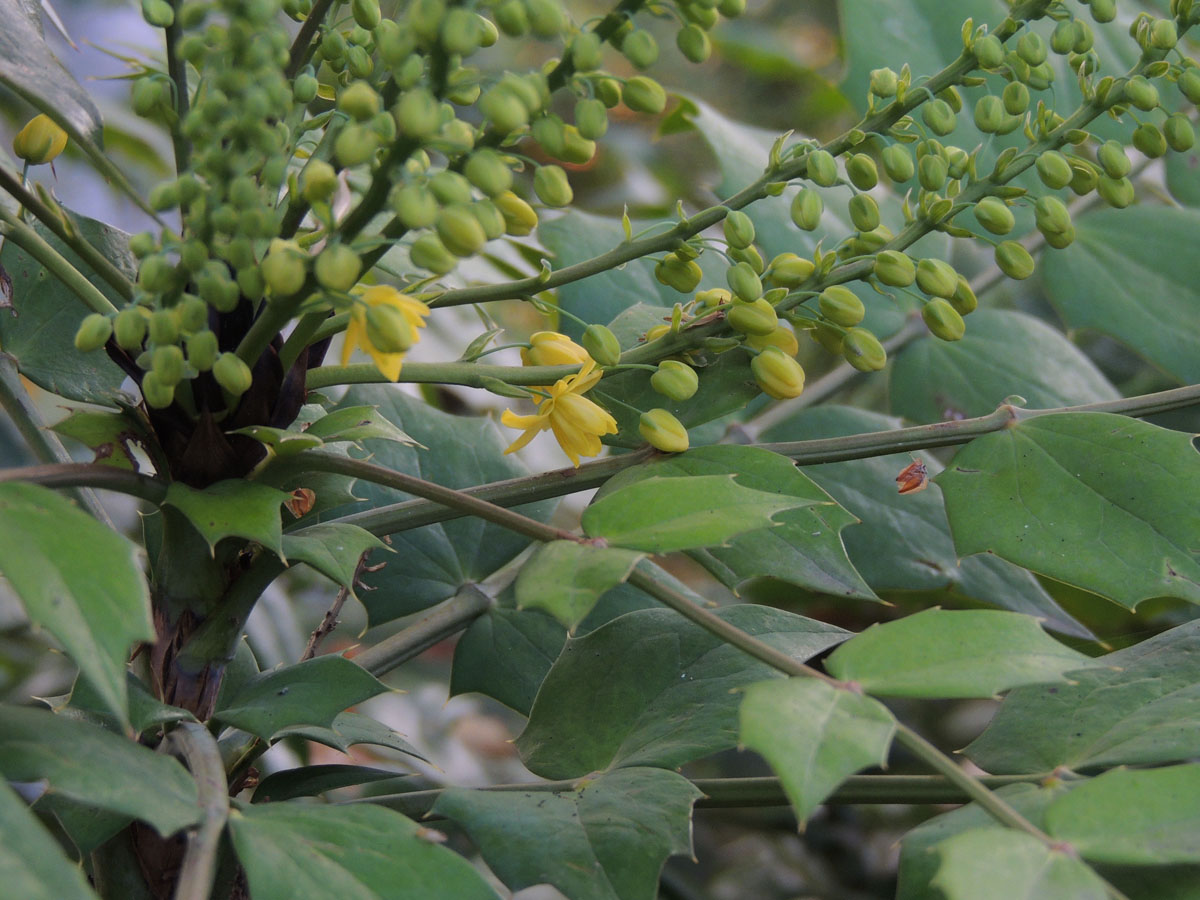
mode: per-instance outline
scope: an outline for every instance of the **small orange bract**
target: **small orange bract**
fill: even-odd
[[[927,469],[924,463],[919,459],[914,461],[904,468],[895,479],[898,485],[899,494],[915,493],[925,489],[929,484]]]

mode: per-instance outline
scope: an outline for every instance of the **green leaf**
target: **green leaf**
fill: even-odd
[[[464,517],[392,535],[391,546],[398,552],[381,571],[364,574],[362,583],[374,589],[361,597],[373,625],[423,610],[456,594],[464,584],[480,582],[513,559],[529,545],[530,539],[475,517]],[[349,389],[342,402],[347,408],[372,406],[421,445],[408,447],[391,440],[368,440],[364,445],[375,463],[449,487],[462,488],[528,474],[528,470],[512,456],[503,456],[503,444],[495,425],[489,421],[446,414],[387,386],[360,386]],[[347,521],[371,530],[375,509],[412,498],[408,494],[360,481],[355,489],[365,502],[337,510],[324,517],[353,514]],[[547,517],[554,503],[541,502],[517,507],[523,514],[540,519]]]
[[[735,745],[739,698],[730,690],[779,674],[669,610],[655,609],[628,613],[584,636],[569,639],[538,691],[527,726],[516,742],[527,768],[546,778],[567,778],[619,766],[653,765],[669,768]],[[717,611],[722,618],[801,662],[844,639],[846,634],[836,627],[766,607],[736,605]]]
[[[309,435],[321,438],[325,443],[356,442],[368,439],[378,439],[389,440],[411,446],[417,443],[414,439],[387,419],[373,406],[341,407],[311,423],[305,432]]]
[[[613,544],[654,553],[662,553],[721,544],[740,533],[761,529],[775,514],[784,510],[815,505],[817,501],[743,487],[732,474],[667,478],[651,477],[628,484],[600,497],[583,512],[583,530],[591,537],[601,537]]]
[[[1200,460],[1190,436],[1112,414],[1075,413],[1040,416],[1017,422],[1002,431],[980,437],[958,452],[950,466],[935,479],[942,489],[957,551],[963,555],[987,551],[1037,572],[1109,598],[1131,609],[1148,597],[1172,596],[1200,603],[1200,563],[1195,559],[1200,542]]]
[[[1140,771],[1120,769],[1108,772],[1081,784],[1053,802],[1046,811],[1047,828],[1051,836],[1067,842],[1084,858],[1090,861],[1123,864],[1150,865],[1200,862],[1200,763]]]
[[[104,729],[38,709],[0,706],[0,774],[10,781],[47,781],[51,792],[82,803],[144,820],[165,836],[197,822],[200,817],[196,786],[179,762]]]
[[[931,884],[942,892],[946,900],[1008,900],[1018,897],[1028,900],[1103,900],[1110,896],[1103,881],[1085,864],[1060,850],[1052,850],[1033,836],[1010,829],[991,827],[965,831],[932,847],[941,864]]]
[[[733,473],[739,485],[757,490],[775,492],[809,501],[814,505],[782,512],[773,517],[780,525],[750,531],[731,538],[726,546],[694,551],[690,554],[732,589],[756,577],[771,577],[818,592],[861,599],[877,599],[847,557],[840,533],[843,528],[858,521],[785,457],[759,448],[733,445],[712,445],[665,457],[626,470],[606,482],[599,496],[632,482],[651,477],[681,477]]]
[[[516,793],[453,788],[441,794],[432,812],[447,816],[463,828],[495,874],[513,891],[539,884],[550,884],[572,900],[655,900],[660,873],[667,856],[691,853],[691,806],[702,794],[682,775],[661,769],[633,768],[617,770],[585,781],[576,791]]]
[[[52,426],[52,430],[64,436],[74,438],[94,452],[94,462],[123,469],[137,471],[138,465],[133,446],[146,444],[146,433],[125,411],[121,413],[83,409],[75,409],[64,419]]]
[[[893,413],[918,422],[934,422],[952,418],[981,416],[993,411],[1006,397],[1016,394],[1025,398],[1030,408],[1053,408],[1120,398],[1120,394],[1074,343],[1042,321],[1018,312],[983,309],[968,317],[966,334],[960,341],[948,342],[927,336],[910,345],[894,360],[889,389]]]
[[[45,793],[32,805],[40,814],[53,816],[73,845],[79,859],[85,858],[131,824],[133,817],[122,813],[115,813],[53,793]]]
[[[1195,620],[1127,648],[1091,661],[1091,668],[1070,673],[1072,684],[1019,687],[1009,694],[983,734],[962,752],[988,772],[999,774],[1048,771],[1060,766],[1073,770],[1098,766],[1157,764],[1193,758],[1200,743],[1200,620]]]
[[[1190,237],[1200,226],[1200,210],[1145,206],[1122,210],[1103,210],[1081,218],[1076,225],[1076,241],[1055,255],[1055,266],[1045,268],[1044,279],[1047,297],[1071,329],[1092,328],[1116,338],[1158,367],[1186,384],[1200,381],[1200,332],[1194,315],[1200,294],[1192,263]]]
[[[275,738],[294,737],[306,739],[345,752],[352,746],[364,744],[388,748],[424,761],[428,761],[419,751],[388,726],[364,714],[349,712],[344,712],[335,716],[329,728],[316,725],[296,725],[282,729],[276,733]]]
[[[301,531],[285,535],[282,539],[283,554],[288,560],[304,562],[339,585],[354,593],[354,576],[362,555],[373,549],[387,548],[385,543],[367,531],[354,525],[337,522],[310,526]]]
[[[521,569],[515,585],[518,608],[542,608],[572,631],[588,615],[601,595],[626,579],[644,553],[614,547],[603,547],[562,540],[548,543],[539,548]]]
[[[14,792],[4,783],[0,782],[0,860],[0,878],[8,895],[26,900],[97,900],[81,869],[66,858],[58,845]]]
[[[164,504],[172,506],[182,512],[213,549],[220,540],[229,537],[239,537],[259,543],[283,557],[280,505],[289,498],[286,493],[271,487],[242,479],[228,479],[199,490],[177,481],[169,486]]]
[[[836,678],[857,682],[867,694],[932,698],[986,698],[1021,685],[1069,681],[1064,672],[1089,666],[1089,658],[1058,643],[1043,632],[1035,618],[1010,612],[990,610],[948,611],[934,608],[871,627],[838,647],[826,662],[826,670]]]
[[[280,457],[290,456],[306,450],[321,447],[324,443],[320,438],[304,431],[283,429],[260,425],[252,425],[227,432],[231,434],[243,435],[258,441],[268,448],[270,452]]]
[[[87,311],[76,295],[13,242],[6,240],[0,253],[0,264],[12,279],[15,291],[12,310],[0,314],[0,346],[16,359],[20,372],[40,387],[68,399],[112,406],[125,375],[102,350],[82,354],[74,348],[74,336]],[[131,280],[136,276],[137,263],[128,249],[128,234],[87,217],[75,215],[73,219],[80,236],[94,246]],[[37,233],[93,283],[119,309],[126,302],[80,258],[40,224],[36,224]],[[5,54],[0,48],[0,67]],[[6,36],[0,33],[0,47]]]
[[[165,724],[183,721],[195,721],[194,715],[189,711],[163,703],[152,695],[146,685],[130,671],[126,673],[129,724],[133,732],[140,735],[148,730]],[[122,722],[109,712],[102,698],[85,678],[80,677],[76,680],[70,696],[69,706],[71,710],[83,711],[113,731],[121,731]]]
[[[31,621],[54,635],[109,709],[123,721],[128,717],[125,670],[131,645],[155,639],[155,632],[151,618],[149,593],[135,545],[100,523],[55,492],[37,485],[12,482],[0,485],[0,570],[21,600]]]
[[[326,728],[332,727],[338,714],[348,707],[388,690],[381,682],[351,661],[334,653],[314,658],[301,663],[261,674],[243,685],[222,701],[223,705],[214,713],[214,717],[225,723],[249,732],[265,740],[270,740],[282,730],[300,725],[311,725]]]
[[[229,824],[235,851],[246,872],[253,900],[293,900],[298,897],[337,897],[346,900],[392,900],[400,895],[440,900],[495,900],[496,895],[466,860],[435,842],[420,825],[391,810],[370,805],[334,806],[291,802],[247,806],[231,812]]]
[[[456,645],[450,687],[450,696],[471,692],[485,693],[524,715],[529,713],[538,689],[562,648],[566,635],[565,628],[548,615],[536,610],[524,611],[495,606],[472,623]]]
[[[306,766],[278,771],[270,774],[260,782],[254,793],[253,803],[280,802],[301,797],[314,796],[344,787],[372,784],[377,792],[381,782],[400,782],[410,776],[395,771],[355,765],[326,764]]]
[[[988,556],[958,560],[941,500],[936,490],[899,495],[893,478],[914,460],[909,454],[891,454],[874,458],[803,467],[804,472],[862,524],[846,529],[843,538],[850,561],[876,592],[953,592],[988,604],[1045,618],[1051,627],[1068,634],[1089,638],[1093,635],[1061,609],[1030,573],[997,558]],[[825,406],[804,411],[763,433],[762,440],[786,441],[834,437],[899,428],[901,423],[892,417],[846,407]],[[922,458],[932,476],[940,470],[940,464],[930,456]]]
[[[890,712],[877,701],[846,689],[840,689],[813,678],[796,677],[762,682],[747,686],[739,711],[740,744],[763,755],[777,774],[800,822],[805,822],[844,779],[866,767],[885,766],[896,723]]]

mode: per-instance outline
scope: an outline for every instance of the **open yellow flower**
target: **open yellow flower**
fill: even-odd
[[[350,311],[350,321],[346,328],[341,363],[347,365],[355,349],[360,348],[369,355],[381,373],[393,383],[398,380],[405,353],[412,344],[419,340],[417,329],[425,327],[424,320],[431,312],[424,302],[411,297],[388,285],[378,285],[363,289]]]
[[[577,373],[560,380],[548,388],[549,397],[542,401],[535,415],[518,415],[509,410],[504,411],[500,421],[507,427],[525,430],[505,451],[506,455],[525,446],[541,431],[551,430],[560,445],[575,466],[579,466],[581,456],[597,456],[601,451],[600,435],[617,433],[617,423],[611,415],[595,403],[582,395],[600,380],[602,373],[594,370],[595,362],[588,358]]]

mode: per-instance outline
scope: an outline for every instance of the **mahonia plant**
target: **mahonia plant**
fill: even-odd
[[[511,891],[547,882],[571,899],[653,897],[666,858],[691,852],[692,806],[763,803],[746,778],[704,779],[690,765],[736,745],[758,752],[774,772],[769,803],[789,804],[801,826],[826,802],[972,803],[910,831],[902,843],[898,897],[1166,897],[1199,865],[1195,620],[1181,607],[1106,646],[1080,589],[1130,609],[1153,597],[1200,603],[1199,459],[1188,435],[1132,418],[1195,405],[1196,385],[1148,393],[1153,376],[1121,395],[1067,338],[1031,317],[979,302],[1005,279],[1110,295],[1100,315],[1052,295],[1068,326],[1108,329],[1181,383],[1198,376],[1162,328],[1194,343],[1194,315],[1145,326],[1163,307],[1120,292],[1184,284],[1197,214],[1170,210],[1176,242],[1132,276],[1087,274],[1104,211],[1134,206],[1140,176],[1193,149],[1200,66],[1187,52],[1200,10],[1189,0],[1137,7],[1108,0],[996,0],[994,20],[964,22],[943,69],[927,72],[850,40],[856,122],[827,142],[789,132],[761,146],[713,109],[658,82],[664,35],[687,64],[706,64],[746,0],[625,0],[581,22],[558,0],[141,0],[165,53],[129,74],[131,109],[170,137],[176,173],[142,197],[98,147],[99,116],[51,55],[23,3],[0,0],[21,49],[0,64],[0,82],[37,110],[11,140],[20,173],[0,159],[1,306],[0,400],[38,463],[0,472],[0,567],[30,623],[52,637],[78,671],[69,695],[0,701],[0,794],[0,827],[22,895],[72,898],[495,897],[482,863]],[[528,719],[515,749],[538,781],[519,791],[457,788],[382,719],[349,709],[387,692],[380,679],[434,644],[458,634],[450,690],[486,694]],[[574,192],[611,143],[653,124],[705,138],[725,176],[715,205],[637,222],[580,213]],[[302,657],[281,667],[243,638],[270,585],[305,566],[339,588]],[[71,148],[138,202],[155,226],[129,237],[64,207],[37,172]],[[996,781],[970,774],[877,698],[985,699],[1008,697],[966,755]],[[423,777],[396,781],[400,765],[279,765],[268,749],[386,747]],[[892,409],[922,425],[819,403],[891,365]],[[374,632],[353,655],[317,651],[359,590]],[[534,475],[509,458],[550,431],[571,467]],[[142,516],[137,543],[118,533],[94,489],[131,494]],[[50,432],[20,377],[79,406]],[[462,416],[461,387],[502,397],[499,427]],[[555,516],[543,500],[597,488],[581,517]],[[682,581],[659,563],[684,553],[713,579]],[[887,598],[904,608],[851,614],[829,602]],[[904,454],[966,443],[948,465]],[[93,463],[73,463],[58,433],[95,449]],[[462,337],[459,359],[413,361]],[[856,774],[889,764],[921,775]]]

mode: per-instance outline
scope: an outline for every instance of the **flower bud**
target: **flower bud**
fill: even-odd
[[[936,298],[926,303],[922,309],[922,317],[931,333],[936,337],[945,341],[956,341],[961,339],[965,332],[965,324],[961,316],[947,300],[940,298]]]
[[[429,90],[418,87],[405,92],[399,99],[394,108],[394,114],[400,134],[418,140],[424,140],[435,135],[441,126],[441,111],[437,100]]]
[[[1131,181],[1126,177],[1115,179],[1101,176],[1098,181],[1096,189],[1102,199],[1111,206],[1118,208],[1124,208],[1130,205],[1135,199],[1135,192]]]
[[[1007,85],[1002,92],[1002,103],[1007,113],[1014,116],[1023,114],[1028,108],[1030,101],[1030,93],[1026,85],[1018,81],[1014,81]]]
[[[509,235],[518,236],[529,235],[538,223],[538,216],[535,210],[527,203],[511,191],[507,191],[495,197],[493,201],[502,214],[506,224],[506,231]]]
[[[878,184],[878,172],[874,160],[868,155],[864,153],[858,153],[850,157],[846,164],[846,174],[851,183],[857,188],[864,191],[873,189]]]
[[[608,327],[598,324],[592,324],[587,327],[583,333],[581,340],[583,347],[591,358],[600,366],[613,366],[619,363],[621,352],[620,345],[617,338]]]
[[[1067,55],[1073,51],[1077,37],[1074,20],[1064,19],[1058,22],[1052,33],[1050,44],[1050,48],[1056,55]]]
[[[1117,179],[1126,176],[1131,169],[1131,164],[1125,152],[1124,146],[1116,140],[1107,140],[1097,150],[1097,158],[1106,175],[1110,178]]]
[[[271,248],[260,264],[260,268],[265,285],[274,297],[285,297],[297,293],[304,285],[307,275],[307,257],[295,242],[277,240],[273,242]]]
[[[1195,142],[1195,136],[1193,126],[1185,115],[1177,113],[1168,117],[1163,124],[1163,133],[1167,144],[1173,151],[1184,152],[1192,148]]]
[[[334,142],[334,156],[341,167],[348,168],[362,164],[371,160],[380,143],[379,137],[368,127],[357,123],[349,123],[342,128]]]
[[[898,77],[896,72],[889,68],[873,69],[870,73],[869,90],[876,96],[880,98],[889,98],[895,96],[898,86]]]
[[[633,111],[657,115],[664,110],[666,103],[666,94],[662,87],[654,80],[644,76],[637,76],[627,80],[622,90],[622,98],[626,106]]]
[[[797,227],[807,231],[814,231],[819,225],[823,210],[823,200],[817,191],[805,188],[795,195],[790,206],[790,214],[793,222]]]
[[[875,259],[873,272],[876,278],[885,285],[900,287],[906,287],[914,283],[916,275],[916,267],[911,258],[902,252],[893,250],[886,250],[880,252]]]
[[[769,347],[775,347],[790,356],[795,356],[799,351],[799,345],[795,333],[791,327],[783,322],[779,322],[775,330],[767,335],[746,335],[745,342],[748,346],[760,350],[764,350]]]
[[[909,181],[915,175],[915,166],[911,155],[906,147],[901,144],[897,143],[888,146],[882,151],[881,156],[885,172],[893,182],[902,183]]]
[[[1143,76],[1137,75],[1130,78],[1124,85],[1124,96],[1132,105],[1141,110],[1148,111],[1155,109],[1160,104],[1157,89]]]
[[[765,263],[758,249],[754,245],[750,245],[745,248],[740,249],[734,248],[730,248],[728,252],[729,258],[735,262],[744,262],[750,265],[756,274],[761,276],[765,269]]]
[[[439,41],[446,53],[465,57],[474,53],[481,45],[485,33],[480,16],[471,10],[461,7],[452,7],[446,14],[441,26]]]
[[[315,265],[315,275],[319,284],[326,289],[342,292],[348,291],[357,283],[362,267],[361,259],[351,248],[343,244],[335,243],[325,247],[317,257]]]
[[[250,387],[252,383],[252,374],[250,369],[235,353],[227,352],[220,354],[214,363],[212,369],[213,376],[222,389],[235,398],[241,397]]]
[[[494,10],[495,22],[508,37],[522,37],[528,32],[529,26],[528,15],[524,5],[518,0],[504,0]]]
[[[751,303],[735,302],[727,314],[727,323],[735,330],[746,335],[767,335],[772,333],[778,325],[778,316],[773,306],[766,300],[761,297]]]
[[[184,365],[184,358],[182,349],[178,345],[170,344],[155,348],[151,356],[151,369],[162,384],[173,386],[183,379]]]
[[[1005,51],[1002,43],[995,35],[989,34],[981,37],[975,41],[972,49],[981,67],[987,69],[996,69],[1005,63]]]
[[[961,315],[967,315],[974,311],[978,305],[977,297],[965,277],[959,274],[957,288],[953,297],[949,298],[950,305]]]
[[[703,277],[703,273],[699,265],[693,260],[684,260],[674,253],[669,253],[655,267],[654,273],[657,280],[661,283],[681,293],[691,293],[698,285]]]
[[[147,332],[147,314],[137,307],[128,307],[117,314],[113,322],[112,329],[118,347],[127,351],[140,351]]]
[[[761,280],[750,264],[745,262],[739,262],[727,270],[727,282],[736,297],[749,304],[762,296],[763,290]]]
[[[67,133],[45,114],[39,114],[31,119],[18,133],[13,141],[14,155],[31,165],[37,165],[51,162],[63,151],[67,142]]]
[[[974,109],[974,124],[982,132],[988,134],[998,133],[1004,123],[1006,115],[1001,99],[991,94],[979,97]]]
[[[698,390],[698,376],[694,369],[682,362],[668,359],[660,362],[657,369],[650,377],[650,386],[657,392],[672,400],[680,402],[691,398]]]
[[[478,103],[479,110],[490,123],[492,128],[500,135],[506,135],[523,127],[528,121],[529,113],[526,107],[505,82],[490,88],[483,93]]]
[[[802,393],[805,382],[805,374],[799,363],[792,357],[777,347],[772,346],[766,348],[751,360],[751,370],[758,385],[763,392],[776,399],[787,399],[797,397]]]
[[[843,351],[843,332],[833,326],[823,322],[817,322],[808,332],[811,338],[831,354],[841,355]]]
[[[563,207],[569,205],[573,199],[573,193],[566,174],[561,167],[554,165],[539,166],[535,173],[533,182],[534,190],[540,200],[548,206],[553,207]]]
[[[148,407],[162,409],[170,406],[173,401],[175,386],[164,384],[152,369],[143,375],[141,386],[142,395]]]
[[[354,81],[340,93],[337,103],[338,109],[360,122],[364,122],[372,118],[381,110],[381,100],[379,94],[365,81]]]
[[[548,331],[532,333],[529,340],[530,347],[521,351],[522,364],[532,366],[581,365],[590,358],[587,350],[561,333]]]
[[[413,328],[401,311],[392,305],[385,304],[369,305],[365,312],[365,328],[367,341],[378,350],[385,353],[403,353],[410,349],[417,339]]]
[[[827,288],[819,294],[818,303],[821,315],[838,326],[847,327],[858,325],[865,316],[865,307],[860,298],[850,289],[841,285],[835,285]]]
[[[639,421],[639,433],[651,446],[663,452],[676,453],[686,451],[690,445],[687,431],[677,418],[665,409],[657,408],[641,414]]]
[[[1192,67],[1184,70],[1178,77],[1177,86],[1186,99],[1194,105],[1200,105],[1200,69]]]
[[[1036,168],[1040,179],[1047,187],[1056,190],[1066,187],[1070,182],[1073,175],[1070,164],[1060,152],[1048,150],[1040,154],[1036,162]]]
[[[1073,178],[1070,185],[1072,192],[1079,196],[1085,196],[1097,188],[1099,175],[1095,167],[1085,161],[1076,159],[1072,161]]]
[[[933,192],[940,191],[945,185],[948,175],[948,163],[939,155],[930,153],[922,156],[918,164],[918,181],[921,187],[927,191]]]
[[[637,29],[625,37],[620,46],[621,53],[637,68],[643,70],[650,67],[657,61],[659,53],[657,43],[650,32],[643,29]]]
[[[81,352],[88,352],[101,348],[113,333],[113,324],[108,316],[98,313],[92,313],[84,318],[75,334],[74,341],[75,348]]]
[[[356,23],[361,27],[369,31],[374,29],[381,23],[381,13],[378,0],[351,0],[351,12]]]
[[[873,333],[863,328],[851,328],[845,334],[842,341],[842,353],[847,362],[857,370],[865,372],[878,371],[885,366],[887,358],[886,351]]]
[[[786,252],[778,255],[772,259],[764,275],[765,279],[773,285],[790,289],[796,288],[807,281],[813,274],[815,270],[815,265],[811,260],[801,257],[794,253]]]
[[[439,212],[436,223],[436,231],[443,244],[450,252],[459,257],[469,257],[481,250],[488,240],[479,221],[467,206],[456,204],[444,208]]]
[[[1014,241],[1006,241],[999,244],[995,250],[995,260],[997,265],[1005,275],[1016,280],[1022,280],[1031,276],[1035,268],[1033,259],[1027,250],[1020,244]]]
[[[870,232],[880,225],[880,217],[878,207],[874,199],[869,194],[861,193],[851,198],[848,205],[848,211],[852,222],[856,229],[863,232]]]
[[[1065,205],[1056,196],[1046,196],[1038,199],[1035,205],[1035,220],[1037,229],[1047,236],[1054,234],[1064,234],[1072,228],[1071,217]]]
[[[838,179],[838,172],[835,159],[829,152],[821,149],[810,150],[806,157],[807,165],[806,172],[807,178],[821,187],[829,187],[835,185]]]
[[[1089,4],[1092,16],[1095,21],[1099,23],[1105,23],[1110,22],[1116,17],[1116,0],[1090,0]]]
[[[958,273],[945,261],[927,258],[919,261],[916,273],[916,283],[922,291],[933,296],[948,298],[952,297],[957,289]]]
[[[582,137],[593,141],[602,137],[607,131],[608,123],[606,106],[601,100],[594,98],[583,98],[576,102],[575,111],[575,126]]]
[[[711,54],[712,46],[709,36],[702,28],[695,24],[689,24],[680,30],[676,36],[676,45],[685,58],[694,63],[699,64],[707,60]]]
[[[1136,127],[1132,135],[1132,144],[1140,152],[1148,158],[1158,158],[1164,155],[1167,149],[1166,139],[1158,127],[1148,121]]]
[[[598,35],[591,31],[581,31],[573,37],[569,45],[569,53],[576,72],[592,72],[602,67],[603,61],[602,43]]]
[[[938,135],[949,135],[957,125],[954,111],[946,101],[939,98],[925,103],[922,107],[922,118],[929,129]]]
[[[436,274],[445,274],[453,270],[457,264],[457,257],[448,250],[437,235],[430,231],[419,236],[413,243],[409,249],[409,258],[413,265],[430,271]]]
[[[198,331],[186,338],[187,360],[192,367],[201,372],[208,371],[212,368],[219,353],[218,340],[215,333],[207,329]]]
[[[743,212],[735,210],[727,214],[723,226],[725,238],[730,247],[741,249],[748,247],[752,244],[755,238],[755,227],[749,216]]]
[[[1025,32],[1018,40],[1016,51],[1022,60],[1031,66],[1037,66],[1046,61],[1048,53],[1047,45],[1041,35],[1031,30]]]

